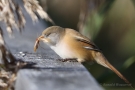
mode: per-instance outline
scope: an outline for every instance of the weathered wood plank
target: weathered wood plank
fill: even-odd
[[[50,57],[48,55],[38,54],[27,54],[24,56],[20,57],[20,54],[16,54],[15,56],[21,58],[22,58],[27,61],[32,61],[37,63],[38,64],[34,67],[37,67],[41,69],[23,69],[18,72],[18,75],[15,87],[16,89],[17,90],[102,90],[102,89],[95,80],[81,64],[77,62],[62,62],[56,59],[59,57],[56,55],[55,54]],[[54,57],[55,59],[53,59]]]

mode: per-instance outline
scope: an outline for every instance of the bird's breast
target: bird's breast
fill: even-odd
[[[69,46],[67,45],[69,44],[64,43],[60,43],[55,46],[51,46],[51,49],[55,51],[60,57],[64,59],[69,58],[76,58],[75,52],[74,54],[73,52]]]

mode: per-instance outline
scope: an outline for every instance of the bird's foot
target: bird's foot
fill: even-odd
[[[76,58],[68,58],[64,59],[58,59],[59,61],[66,62],[78,62]]]

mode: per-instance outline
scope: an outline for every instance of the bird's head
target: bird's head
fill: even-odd
[[[52,26],[46,29],[42,32],[42,35],[37,38],[36,42],[42,41],[48,45],[50,46],[54,46],[60,41],[64,34],[65,30],[64,28],[57,26]],[[35,43],[35,46],[37,46],[37,43]]]

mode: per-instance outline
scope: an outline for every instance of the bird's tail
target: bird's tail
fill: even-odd
[[[102,53],[98,52],[96,52],[95,57],[96,62],[101,65],[107,68],[108,68],[114,72],[122,79],[128,84],[130,84],[128,85],[132,87],[131,83],[119,72],[116,68],[111,65]]]

